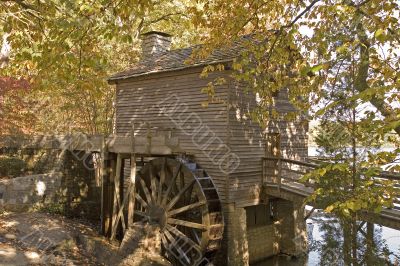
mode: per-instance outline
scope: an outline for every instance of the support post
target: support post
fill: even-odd
[[[130,175],[130,181],[131,185],[129,193],[128,215],[128,227],[132,226],[133,224],[134,215],[135,195],[135,191],[136,171],[136,155],[132,153],[130,163],[131,168]]]
[[[282,178],[282,162],[281,157],[279,157],[278,162],[278,192],[282,191],[281,190]]]
[[[111,239],[115,238],[119,221],[117,218],[118,212],[119,212],[119,208],[123,208],[123,206],[121,206],[120,193],[120,179],[122,168],[122,158],[121,154],[117,154],[116,170],[114,176],[114,198],[113,207],[112,224],[111,229],[112,227],[111,235]],[[124,228],[124,222],[122,222],[123,226]]]
[[[106,229],[106,225],[107,215],[106,215],[108,211],[106,208],[107,204],[107,191],[109,183],[108,182],[109,167],[107,145],[106,147],[104,136],[102,142],[100,167],[101,187],[101,231],[102,235],[105,235],[107,230]]]
[[[136,165],[135,144],[135,127],[134,122],[132,122],[131,127],[131,144],[132,152],[130,160],[130,190],[128,191],[129,195],[128,212],[128,228],[132,226],[133,225],[134,215],[135,196],[135,192],[136,188],[135,189],[136,173]]]
[[[103,219],[104,223],[103,230],[103,234],[108,237],[112,236],[111,235],[112,219],[111,221],[112,215],[112,211],[114,194],[113,187],[114,183],[115,167],[116,162],[115,161],[115,154],[108,154],[108,159],[105,170],[104,175],[104,179],[103,186],[104,184],[103,193]]]

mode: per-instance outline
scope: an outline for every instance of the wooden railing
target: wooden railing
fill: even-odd
[[[280,157],[262,157],[262,182],[265,184],[273,184],[278,186],[278,189],[280,189],[283,181],[291,182],[300,183],[299,180],[306,174],[320,166],[315,163],[311,163],[307,162],[294,160]],[[311,187],[315,186],[310,182],[306,183],[302,183],[307,187]]]
[[[316,159],[311,162],[300,161],[279,157],[269,157],[262,157],[262,183],[266,185],[275,186],[280,190],[284,183],[300,184],[304,186],[305,190],[308,188],[314,188],[315,184],[311,181],[306,182],[304,183],[299,180],[306,174],[312,171],[321,166],[322,162],[318,162]],[[385,179],[389,180],[398,181],[394,186],[400,189],[400,174],[384,171],[375,177],[377,179]],[[400,205],[400,194],[395,203]],[[396,207],[398,210],[400,207]]]

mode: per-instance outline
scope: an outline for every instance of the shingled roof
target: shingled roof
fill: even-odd
[[[201,45],[199,45],[187,48],[173,50],[145,58],[129,69],[112,75],[108,80],[111,84],[116,81],[149,74],[179,70],[192,67],[201,66],[232,61],[234,58],[238,57],[243,49],[242,41],[238,41],[227,47],[214,50],[208,58],[204,59],[188,60],[195,49],[201,48]],[[247,36],[242,38],[248,39]]]

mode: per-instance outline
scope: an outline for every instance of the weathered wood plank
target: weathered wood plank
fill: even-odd
[[[130,166],[131,169],[130,174],[130,178],[131,190],[129,195],[128,212],[128,227],[132,226],[133,225],[134,211],[136,187],[135,180],[136,182],[136,170],[137,172],[136,163],[136,155],[134,154],[131,155]]]
[[[120,178],[122,170],[122,159],[120,154],[118,154],[117,157],[114,179],[114,194],[113,207],[112,224],[111,229],[112,227],[111,234],[111,239],[114,239],[116,235],[117,231],[117,227],[119,222],[117,218],[118,213],[121,207],[120,200]]]

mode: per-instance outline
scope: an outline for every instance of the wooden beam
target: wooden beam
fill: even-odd
[[[90,152],[102,152],[104,138],[106,139],[106,143],[109,152],[129,154],[133,153],[145,155],[168,155],[185,152],[179,147],[179,142],[178,138],[169,136],[166,134],[162,134],[153,136],[150,130],[147,135],[137,136],[135,138],[135,144],[133,147],[131,136],[112,135],[106,138],[101,135],[91,135],[81,134],[61,135],[39,136],[32,136],[22,137],[10,136],[0,137],[0,148],[34,149],[79,150]]]
[[[315,209],[315,207],[313,207],[310,211],[304,218],[304,220],[306,220],[314,213]]]
[[[119,153],[131,154],[133,153],[137,154],[146,155],[146,156],[150,154],[155,155],[169,155],[183,152],[179,145],[179,142],[177,138],[169,138],[165,135],[147,136],[135,136],[134,145],[132,148],[132,140],[131,136],[119,136],[115,135],[107,138],[107,144],[110,152]]]

